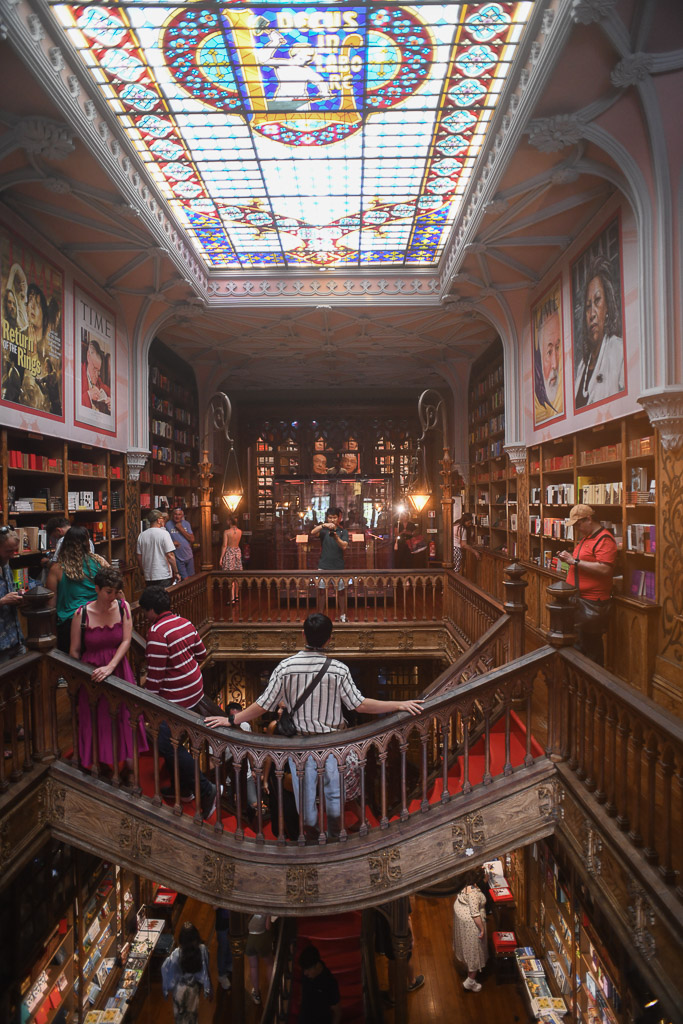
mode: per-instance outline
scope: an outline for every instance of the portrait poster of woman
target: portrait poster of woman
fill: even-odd
[[[561,279],[559,278],[531,309],[531,329],[533,372],[534,410],[534,429],[551,422],[565,418],[565,389],[564,352]]]
[[[22,240],[3,230],[0,234],[1,319],[3,344],[1,350],[0,384],[2,401],[8,405],[30,410],[38,415],[64,421],[63,384],[63,273]]]
[[[574,412],[610,401],[627,392],[625,348],[623,321],[623,292],[620,219],[617,215],[605,226],[573,264],[571,270]]]

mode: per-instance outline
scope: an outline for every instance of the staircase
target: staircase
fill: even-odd
[[[293,1024],[297,1021],[301,1003],[301,971],[298,964],[299,955],[306,946],[313,945],[318,949],[321,959],[335,977],[339,987],[343,1024],[361,1024],[366,1020],[363,999],[361,932],[362,916],[359,911],[339,915],[299,919],[290,1010],[287,1020]]]

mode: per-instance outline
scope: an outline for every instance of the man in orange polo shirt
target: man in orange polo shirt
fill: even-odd
[[[577,587],[580,598],[596,603],[598,609],[610,600],[617,552],[617,546],[613,534],[602,526],[592,508],[584,504],[577,504],[570,510],[569,524],[574,528],[576,543],[572,553],[566,550],[558,552],[558,558],[570,564],[566,582]],[[587,629],[578,616],[576,624],[578,638],[575,647],[598,664],[604,665],[603,635],[606,629],[606,622],[601,629]]]

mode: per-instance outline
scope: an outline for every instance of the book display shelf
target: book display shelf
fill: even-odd
[[[200,430],[197,392],[191,368],[155,339],[151,347],[149,359],[150,461],[140,476],[141,486],[140,500],[142,509],[184,507],[188,513],[186,517],[197,535],[199,528],[199,490],[198,467],[200,459]]]
[[[540,843],[538,849],[539,891],[540,897],[537,925],[542,953],[541,959],[553,996],[564,998],[576,1024],[622,1024],[629,1016],[623,1011],[622,994],[627,996],[626,1002],[631,1003],[631,994],[625,992],[622,973],[606,946],[600,939],[592,918],[593,909],[587,892],[583,889],[572,891],[572,884],[546,844]]]
[[[621,556],[616,570],[624,575],[623,593],[653,601],[656,597],[655,574],[656,533],[656,458],[654,433],[646,414],[638,414],[528,448],[530,560],[547,568],[565,572],[567,568],[556,560],[557,551],[573,546],[574,541],[568,520],[571,506],[578,503],[588,504],[596,511],[600,520],[614,534]]]
[[[40,556],[48,544],[44,529],[47,519],[57,515],[67,516],[75,524],[89,528],[97,552],[118,568],[125,569],[127,562],[125,535],[125,496],[126,454],[28,432],[6,428],[0,432],[1,518],[19,532],[20,549],[11,566],[18,585],[26,587],[40,575]]]
[[[82,910],[79,914],[79,940],[81,956],[80,980],[76,981],[76,990],[80,992],[80,1001],[83,1016],[88,1009],[104,1005],[114,986],[114,981],[118,974],[116,967],[117,938],[120,934],[120,919],[118,915],[118,877],[113,866],[104,862],[88,883],[86,892],[81,894]]]
[[[515,557],[518,553],[518,499],[516,474],[505,453],[504,370],[502,344],[498,339],[472,367],[469,389],[468,432],[470,475],[468,506],[474,516],[475,528],[474,542],[493,551]]]
[[[22,1020],[29,1024],[50,1024],[60,1010],[64,1011],[68,1024],[76,1020],[74,986],[77,979],[76,962],[74,956],[74,938],[73,915],[70,909],[52,931],[45,945],[44,952],[25,981],[22,999]]]

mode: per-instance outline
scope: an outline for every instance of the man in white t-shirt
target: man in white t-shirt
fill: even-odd
[[[140,533],[137,542],[136,550],[138,564],[144,576],[147,585],[158,585],[167,587],[180,580],[175,554],[175,545],[165,527],[164,513],[154,508],[148,516],[150,528]]]

